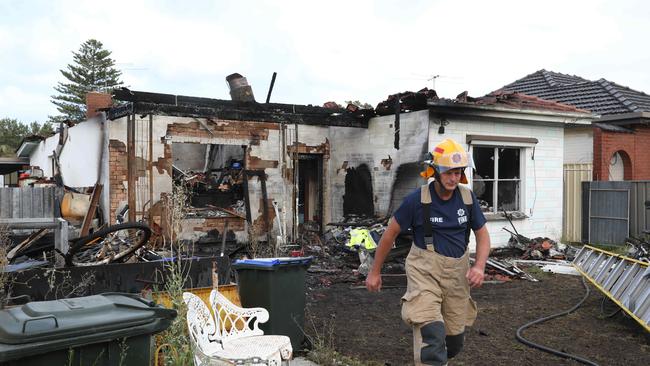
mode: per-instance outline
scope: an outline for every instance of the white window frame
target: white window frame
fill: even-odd
[[[527,181],[526,172],[526,162],[528,154],[530,148],[534,148],[538,139],[529,138],[489,136],[471,137],[467,135],[470,150],[469,152],[473,158],[474,147],[489,148],[493,148],[494,164],[494,178],[485,180],[494,182],[492,196],[494,204],[491,211],[483,212],[489,215],[500,215],[503,213],[498,210],[498,181],[519,181],[519,199],[517,212],[524,213],[525,209],[526,185]],[[498,173],[499,165],[498,150],[500,148],[519,149],[519,179],[498,179]],[[474,173],[472,170],[471,175],[470,187],[472,187],[474,182]],[[504,141],[499,141],[501,137]]]

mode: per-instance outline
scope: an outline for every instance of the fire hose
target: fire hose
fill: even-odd
[[[523,330],[533,325],[539,324],[552,319],[567,315],[576,310],[581,306],[588,297],[590,292],[585,280],[583,276],[582,283],[585,289],[585,295],[579,302],[570,309],[562,312],[541,318],[525,324],[518,328],[516,332],[516,339],[520,342],[530,347],[565,358],[572,359],[586,365],[598,366],[598,364],[584,358],[571,354],[559,351],[559,350],[544,346],[525,339],[522,335]]]

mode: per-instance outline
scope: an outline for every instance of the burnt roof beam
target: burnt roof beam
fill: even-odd
[[[230,108],[225,106],[218,108],[182,105],[171,105],[141,102],[133,103],[133,112],[137,114],[146,114],[196,118],[213,118],[227,120],[235,120],[256,122],[287,123],[295,123],[307,125],[341,126],[350,127],[367,128],[368,124],[367,121],[359,120],[348,114],[302,113],[285,113],[281,111],[271,111],[254,108],[249,109],[243,108]]]
[[[242,120],[258,122],[275,122],[354,127],[367,128],[368,120],[373,115],[366,113],[360,113],[352,114],[344,109],[330,109],[316,106],[273,103],[262,104],[254,102],[246,102],[166,94],[132,91],[124,88],[113,91],[114,99],[133,103],[133,113],[144,114],[159,114],[172,116],[205,118],[207,117],[236,120]]]

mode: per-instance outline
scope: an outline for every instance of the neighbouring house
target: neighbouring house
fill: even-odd
[[[604,235],[603,239],[591,239],[603,242],[619,242],[631,233],[638,234],[647,227],[647,216],[642,204],[632,204],[637,208],[621,207],[618,213],[606,215],[595,212],[590,213],[589,207],[583,208],[581,186],[583,181],[635,181],[650,180],[650,150],[645,147],[650,139],[650,95],[643,93],[604,79],[593,81],[577,76],[558,73],[545,70],[540,70],[501,88],[500,90],[515,91],[574,106],[591,112],[600,116],[591,126],[572,127],[565,130],[564,168],[565,172],[564,236],[567,241],[586,241],[590,236],[586,222],[591,220],[591,216],[611,216],[617,218],[603,222],[593,223],[595,229],[601,227]],[[610,237],[613,231],[621,231],[620,235],[616,235],[617,239]],[[624,196],[611,199],[615,201],[625,200]],[[610,225],[618,227],[614,230]]]
[[[27,166],[29,166],[30,162],[28,158],[14,157],[0,157],[0,187],[9,187],[18,185],[18,176],[17,172]]]
[[[574,106],[601,116],[593,122],[593,126],[567,129],[566,138],[570,143],[565,150],[565,164],[593,163],[593,180],[650,180],[650,151],[645,146],[650,139],[650,95],[629,88],[604,79],[591,81],[578,76],[568,75],[544,70],[540,70],[505,86],[501,90],[515,91]]]
[[[565,129],[570,126],[589,126],[594,115],[577,108],[517,93],[502,93],[475,99],[462,94],[454,100],[441,99],[431,90],[393,95],[373,109],[343,108],[327,103],[330,108],[298,105],[255,102],[239,89],[230,92],[236,100],[223,100],[131,91],[121,88],[111,96],[91,93],[88,97],[89,119],[67,129],[64,148],[53,154],[61,140],[58,134],[43,142],[31,153],[32,165],[41,164],[47,175],[57,173],[46,168],[54,166],[67,186],[91,186],[100,181],[105,187],[101,203],[106,217],[113,223],[121,207],[128,203],[131,220],[160,211],[161,198],[171,193],[174,182],[182,182],[194,190],[190,201],[194,213],[183,221],[183,238],[201,240],[212,230],[231,232],[239,243],[247,241],[250,229],[255,237],[274,243],[283,238],[295,238],[302,223],[312,222],[322,231],[327,223],[341,221],[348,215],[390,216],[409,192],[424,183],[419,175],[425,155],[442,139],[451,137],[467,147],[476,162],[477,170],[468,177],[489,220],[488,227],[495,245],[505,245],[510,235],[501,229],[507,224],[501,210],[514,213],[518,227],[530,237],[543,236],[559,239],[561,231],[562,166]]]

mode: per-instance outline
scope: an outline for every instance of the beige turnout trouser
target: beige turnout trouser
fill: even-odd
[[[462,335],[466,326],[471,326],[476,318],[477,314],[476,304],[471,298],[466,274],[469,268],[469,250],[460,258],[447,257],[434,251],[433,246],[423,249],[413,245],[406,259],[406,272],[408,281],[407,290],[402,299],[402,319],[409,325],[413,327],[414,343],[414,360],[416,365],[429,364],[445,364],[447,359],[445,341],[446,336]],[[423,349],[435,343],[445,351],[444,359],[440,363],[434,362],[425,363]],[[421,328],[435,321],[438,331],[433,331],[434,342],[429,341],[431,332],[425,334]],[[422,334],[427,338],[423,343]],[[430,346],[425,352],[432,351]],[[444,333],[442,326],[440,322],[444,323]]]

